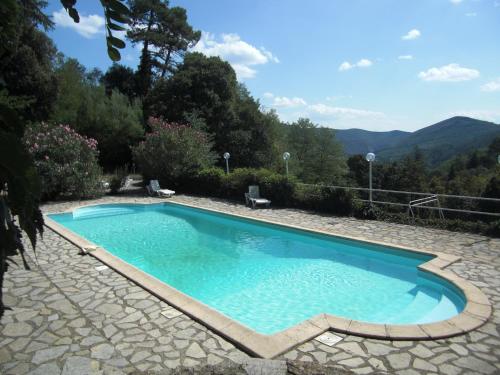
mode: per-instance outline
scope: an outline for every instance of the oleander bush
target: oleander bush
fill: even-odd
[[[67,125],[51,125],[43,123],[29,127],[26,131],[24,141],[26,146],[34,160],[37,171],[41,179],[42,193],[42,199],[71,198],[78,199],[95,197],[103,194],[102,181],[102,172],[98,162],[97,140],[80,135]]]
[[[187,184],[196,178],[199,170],[213,165],[217,157],[212,150],[212,142],[208,134],[190,126],[176,123],[170,123],[158,118],[149,118],[149,125],[152,131],[146,134],[145,140],[132,149],[133,157],[135,162],[141,171],[145,182],[156,178],[162,187],[176,188]]]

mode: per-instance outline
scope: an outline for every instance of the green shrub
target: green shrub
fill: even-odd
[[[222,168],[213,167],[200,170],[195,179],[189,185],[191,191],[197,193],[203,194],[207,194],[211,196],[219,196],[223,195],[223,190],[222,192],[225,177],[226,177],[224,170],[220,169]]]
[[[122,166],[122,167],[117,168],[111,178],[109,187],[110,189],[111,194],[115,194],[119,192],[121,188],[125,185],[126,180],[128,176],[128,170],[126,166]]]
[[[281,206],[289,206],[293,205],[293,199],[296,183],[295,178],[289,178],[285,176],[278,174],[274,173],[263,177],[259,182],[261,193],[263,196],[271,200],[274,205]]]
[[[148,123],[153,131],[147,134],[145,140],[132,149],[134,159],[146,182],[152,179],[157,179],[163,187],[176,187],[183,186],[195,179],[200,169],[212,166],[216,158],[215,154],[211,151],[212,143],[209,138],[208,134],[185,125],[166,122],[160,119],[151,118]]]
[[[384,216],[384,211],[377,206],[364,202],[355,202],[353,212],[354,217],[364,220],[383,220]]]
[[[500,237],[500,220],[496,220],[498,221],[491,222],[489,225],[489,226],[485,232],[485,234],[487,234],[494,237]]]
[[[338,189],[326,186],[298,184],[294,196],[295,207],[305,209],[335,214],[340,216],[353,215],[355,208],[355,201],[354,203],[355,194],[351,191],[347,191],[343,189]]]
[[[68,126],[51,126],[47,124],[40,124],[27,129],[24,140],[26,145],[34,159],[36,167],[41,179],[43,199],[54,199],[62,196],[79,199],[95,197],[103,194],[102,181],[102,173],[98,163],[97,142],[93,139],[82,136]]]

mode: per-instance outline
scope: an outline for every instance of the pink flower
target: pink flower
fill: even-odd
[[[45,160],[49,160],[49,156],[47,155],[45,155]]]

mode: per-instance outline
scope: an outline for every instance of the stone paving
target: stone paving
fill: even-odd
[[[169,373],[169,369],[190,368],[209,365],[230,369],[229,373],[275,374],[298,373],[283,361],[326,365],[323,372],[316,369],[314,374],[333,373],[330,366],[360,374],[383,372],[402,374],[440,373],[445,374],[500,374],[500,240],[471,234],[459,233],[380,222],[328,216],[290,209],[266,209],[252,210],[233,202],[178,195],[172,200],[337,233],[368,238],[396,244],[440,251],[461,256],[462,260],[448,268],[477,285],[489,298],[493,306],[493,314],[490,321],[476,331],[451,339],[432,341],[383,341],[338,334],[343,339],[331,347],[314,339],[293,349],[273,361],[256,361],[219,336],[139,287],[90,256],[82,256],[76,247],[48,229],[37,247],[36,257],[29,250],[31,270],[13,265],[5,277],[4,302],[12,308],[0,321],[0,374],[67,374],[92,373],[117,374],[147,371]],[[82,204],[106,203],[123,201],[156,202],[153,198],[131,197],[106,197],[92,201],[48,204],[42,208],[46,212],[60,212]],[[238,371],[233,366],[243,364]]]

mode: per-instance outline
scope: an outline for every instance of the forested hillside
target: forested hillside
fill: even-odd
[[[389,161],[399,160],[411,153],[415,147],[419,148],[428,166],[434,168],[453,158],[473,151],[480,148],[487,147],[494,138],[500,135],[500,125],[467,117],[454,117],[411,133],[398,131],[382,132],[375,132],[356,129],[336,130],[338,140],[342,143],[347,154],[361,154],[369,152],[375,152],[380,160]]]

